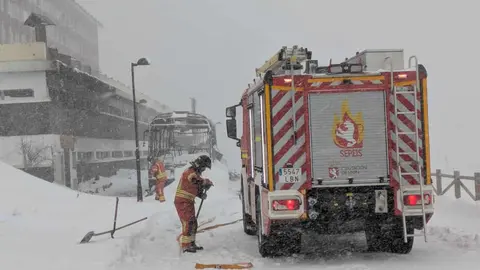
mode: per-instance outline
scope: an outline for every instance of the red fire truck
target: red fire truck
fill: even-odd
[[[430,168],[427,96],[427,72],[414,55],[409,58],[408,68],[404,67],[403,50],[366,50],[338,64],[319,66],[308,49],[294,46],[290,48],[283,47],[255,71],[257,76],[243,93],[239,103],[226,109],[226,121],[228,137],[237,141],[237,146],[241,148],[242,171],[241,176],[241,197],[243,208],[244,232],[249,235],[257,235],[259,251],[262,256],[285,255],[300,252],[302,232],[313,231],[322,234],[339,234],[365,231],[369,251],[404,253],[411,251],[415,236],[423,236],[426,242],[426,226],[433,214],[433,193]],[[242,108],[241,119],[242,134],[237,138],[237,107]]]

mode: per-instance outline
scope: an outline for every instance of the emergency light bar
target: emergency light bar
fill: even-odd
[[[268,60],[259,68],[256,69],[257,76],[270,70],[274,71],[282,67],[288,60],[289,64],[290,64],[296,61],[297,65],[294,64],[294,69],[296,70],[300,69],[297,67],[298,63],[302,62],[306,60],[310,60],[312,56],[312,52],[307,49],[302,47],[300,48],[296,45],[291,48],[284,46]]]
[[[351,73],[362,73],[363,71],[362,64],[349,64],[344,63],[340,64],[336,64],[328,66],[328,73],[332,74]]]

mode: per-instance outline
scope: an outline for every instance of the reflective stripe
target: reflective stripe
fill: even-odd
[[[167,176],[168,175],[164,172],[159,172],[156,176],[157,180],[158,179],[166,178]]]
[[[193,242],[194,240],[192,236],[186,236],[182,234],[180,237],[180,243],[185,244],[187,244]],[[182,232],[186,232],[187,226],[188,226],[188,222],[186,222],[182,221]]]
[[[191,181],[197,177],[197,174],[196,173],[192,173],[190,174],[189,174],[187,178],[189,180],[187,181],[193,182]]]
[[[197,229],[193,227],[194,225],[191,220],[187,221],[182,220],[182,234],[181,234],[179,242],[182,244],[188,244],[193,242],[196,240],[196,236],[194,232],[194,230],[196,230]],[[190,236],[186,235],[183,233],[190,234]],[[188,226],[188,231],[187,229]]]
[[[177,189],[176,194],[177,197],[179,197],[187,199],[193,201],[195,200],[196,195],[189,193],[180,189]]]
[[[183,234],[180,238],[180,243],[185,244],[192,243],[194,241],[194,237],[188,236],[183,236]]]

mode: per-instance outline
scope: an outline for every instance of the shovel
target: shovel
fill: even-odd
[[[92,237],[106,234],[111,233],[113,232],[113,228],[112,230],[106,231],[100,233],[96,233],[93,231],[88,232],[83,238],[80,242],[81,243],[86,243],[90,241]],[[145,217],[141,219],[127,224],[120,227],[116,228],[116,230],[119,230],[137,223],[147,219],[147,217]]]
[[[113,228],[111,232],[111,237],[112,239],[115,237],[113,236],[116,230],[116,225],[117,217],[118,205],[119,199],[120,198],[116,197],[116,204],[114,217],[114,221]]]
[[[116,225],[118,209],[119,198],[117,196],[116,201],[114,218],[113,229],[111,230],[99,233],[96,233],[93,231],[88,232],[82,239],[80,242],[81,243],[86,243],[90,241],[92,237],[97,236],[103,235],[109,233],[110,233],[112,239],[115,237],[113,236],[116,231],[121,229],[132,225],[139,222],[147,219],[147,217],[144,218],[125,225],[121,227],[117,228],[116,229]]]

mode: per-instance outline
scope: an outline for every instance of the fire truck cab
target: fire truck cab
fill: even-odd
[[[256,70],[256,77],[241,96],[240,102],[226,109],[226,122],[228,137],[237,141],[242,161],[240,190],[245,234],[257,236],[261,256],[286,255],[300,252],[302,234],[307,231],[323,234],[336,234],[365,231],[369,251],[410,253],[415,236],[423,236],[426,242],[426,226],[434,211],[430,169],[427,94],[427,72],[414,55],[408,59],[408,68],[404,67],[403,50],[366,50],[338,64],[319,65],[307,48],[295,47],[283,47]],[[242,134],[237,136],[237,120],[241,124]],[[237,107],[242,110],[237,119]]]

